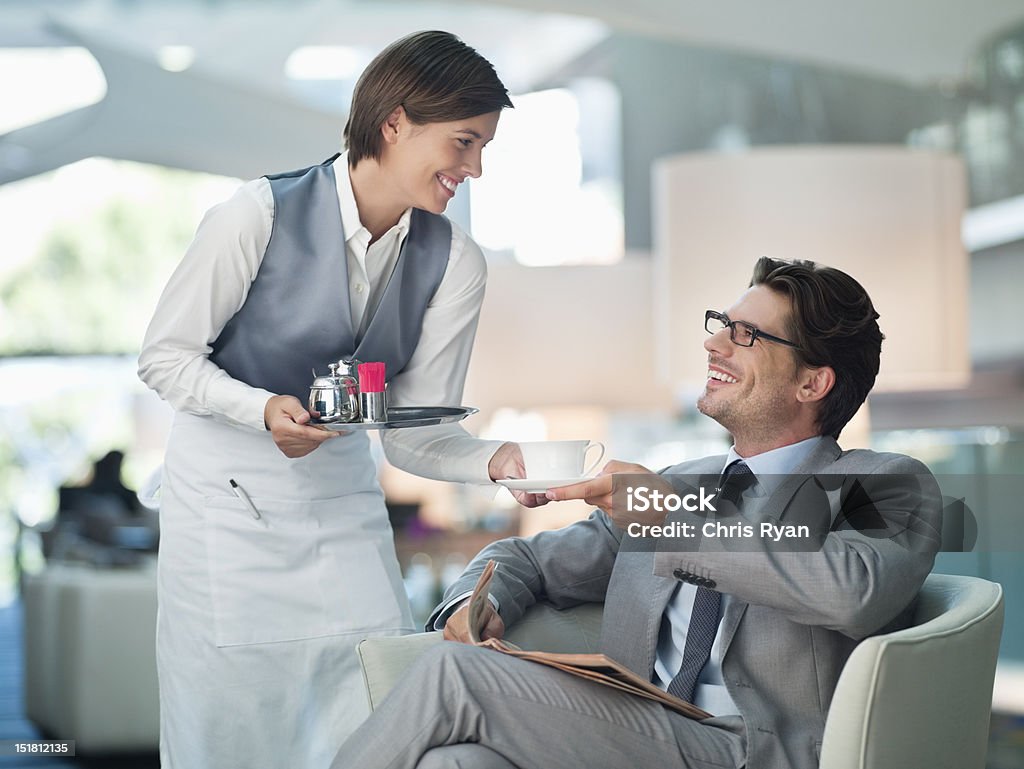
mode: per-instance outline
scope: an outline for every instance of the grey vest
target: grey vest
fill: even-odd
[[[233,378],[277,394],[289,394],[307,402],[313,369],[323,372],[328,364],[344,357],[385,362],[388,381],[404,369],[417,347],[426,308],[446,272],[451,244],[451,224],[444,217],[413,208],[409,230],[380,302],[363,336],[358,338],[352,324],[345,239],[331,158],[323,164],[268,178],[274,198],[275,212],[271,236],[262,262],[245,301],[214,342],[210,359]]]

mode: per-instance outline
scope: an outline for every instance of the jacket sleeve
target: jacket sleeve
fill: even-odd
[[[470,592],[489,560],[496,560],[497,566],[491,584],[491,594],[499,604],[499,613],[507,626],[520,619],[528,607],[540,600],[545,600],[560,608],[604,600],[621,539],[621,533],[601,510],[595,510],[588,519],[554,531],[544,531],[528,538],[514,537],[494,542],[482,550],[473,560],[459,579],[445,591],[445,595],[426,623],[427,629],[433,629],[435,622],[453,597]]]
[[[271,232],[273,217],[273,198],[265,178],[244,184],[230,199],[212,208],[204,217],[189,248],[164,289],[142,342],[138,370],[139,378],[178,411],[212,417],[219,421],[264,431],[264,405],[273,394],[232,378],[209,358],[214,341],[242,305],[261,264]]]
[[[423,318],[420,338],[415,351],[404,370],[388,384],[388,397],[390,405],[409,406],[458,406],[462,404],[463,390],[485,291],[487,271],[485,258],[479,246],[453,223],[452,251],[444,277]],[[381,431],[380,438],[385,455],[394,466],[419,476],[449,481],[489,484],[488,463],[503,441],[476,440],[458,423],[407,430]]]

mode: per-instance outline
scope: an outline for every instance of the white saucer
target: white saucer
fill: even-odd
[[[581,476],[583,477],[559,479],[506,479],[494,481],[497,483],[511,490],[524,491],[530,493],[543,493],[552,488],[574,484],[586,481],[592,480],[594,476]]]

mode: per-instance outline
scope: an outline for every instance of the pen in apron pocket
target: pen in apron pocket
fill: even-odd
[[[249,496],[242,487],[240,487],[234,479],[228,479],[233,492],[245,505],[256,520],[261,519],[261,515]]]

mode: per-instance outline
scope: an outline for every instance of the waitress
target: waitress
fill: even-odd
[[[161,761],[164,769],[309,768],[327,766],[343,740],[368,714],[354,646],[363,636],[403,634],[414,630],[366,432],[335,433],[313,426],[304,405],[313,369],[344,357],[385,362],[392,405],[459,405],[487,276],[480,248],[442,213],[462,182],[481,175],[481,155],[510,99],[490,63],[452,34],[423,31],[394,42],[371,63],[356,85],[345,133],[346,151],[320,165],[246,183],[232,198],[209,211],[159,301],[140,354],[139,377],[177,410],[166,453],[161,498],[157,647],[161,708]],[[517,445],[476,440],[457,425],[381,432],[389,461],[412,473],[450,481],[479,482],[524,475]]]

